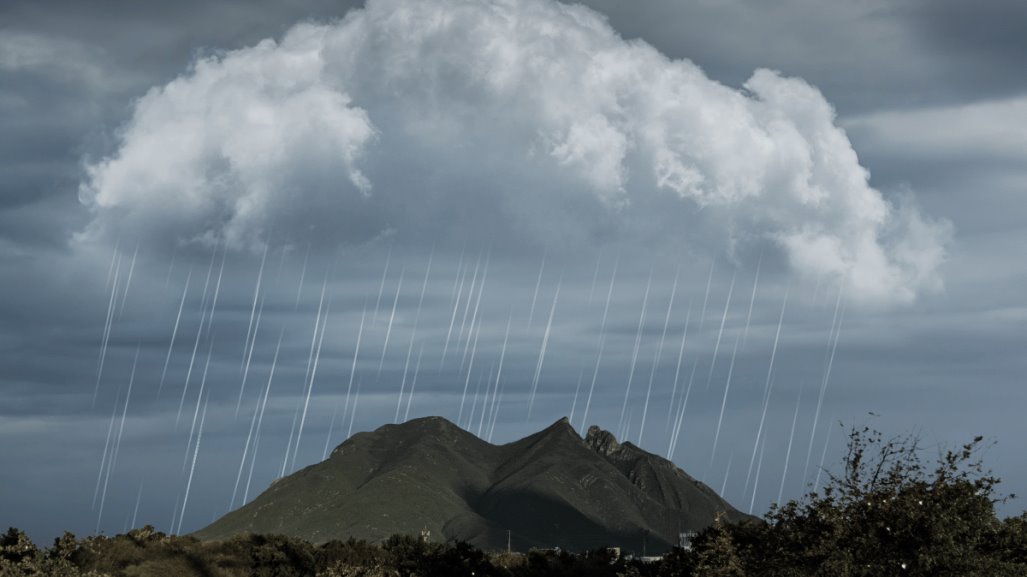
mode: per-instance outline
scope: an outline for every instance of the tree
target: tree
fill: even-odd
[[[738,553],[730,531],[722,521],[723,513],[718,513],[713,526],[707,533],[700,547],[696,553],[696,561],[695,574],[704,577],[745,577],[746,573],[743,562]]]
[[[804,500],[773,508],[767,516],[769,526],[759,530],[762,545],[753,549],[752,563],[758,563],[771,575],[823,575],[882,576],[893,575],[956,576],[1024,574],[996,553],[1003,525],[995,515],[994,504],[1002,500],[995,491],[999,480],[983,467],[980,457],[983,439],[979,437],[957,449],[943,452],[932,467],[924,463],[919,439],[912,435],[888,438],[868,427],[850,429],[847,454],[840,475],[829,474],[829,481],[821,493],[810,493]]]
[[[662,576],[684,577],[693,575],[695,572],[695,556],[691,550],[687,550],[679,547],[675,547],[664,556],[660,563],[658,574]]]

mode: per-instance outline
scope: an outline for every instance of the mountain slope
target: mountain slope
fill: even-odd
[[[745,517],[709,489],[666,460],[627,443],[619,444],[612,434],[592,426],[583,440],[564,418],[536,434],[502,446],[491,445],[439,417],[428,417],[355,435],[335,449],[328,460],[278,480],[253,501],[194,534],[201,539],[222,539],[241,533],[279,533],[318,542],[351,536],[376,541],[395,533],[415,534],[427,527],[435,540],[460,539],[488,549],[505,549],[509,530],[515,550],[538,546],[580,550],[615,544],[633,550],[665,551],[677,542],[678,532],[699,529],[712,523],[716,513],[723,510],[732,520]]]

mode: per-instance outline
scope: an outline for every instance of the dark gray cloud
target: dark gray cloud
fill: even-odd
[[[456,419],[465,382],[469,391],[462,417],[477,431],[489,376],[497,367],[507,321],[513,315],[494,441],[511,440],[573,411],[580,426],[586,388],[597,375],[588,420],[637,439],[650,374],[654,383],[642,446],[665,454],[672,429],[668,419],[696,363],[694,383],[674,459],[745,509],[753,496],[745,484],[781,301],[791,286],[769,406],[767,456],[755,504],[757,512],[776,496],[794,403],[802,390],[798,443],[786,478],[785,497],[800,491],[808,451],[810,482],[831,421],[861,422],[868,410],[883,415],[875,423],[890,432],[921,428],[927,440],[953,444],[979,433],[1000,441],[987,458],[1010,492],[1024,493],[1027,471],[1016,442],[1026,434],[1022,420],[1027,271],[1020,254],[1027,240],[1023,141],[1024,45],[1022,3],[993,1],[834,5],[798,0],[770,6],[755,2],[593,2],[585,2],[605,15],[617,34],[643,40],[671,58],[690,58],[712,79],[737,89],[761,66],[800,78],[822,91],[870,178],[870,186],[894,203],[911,190],[926,215],[953,222],[955,237],[939,273],[945,288],[888,311],[848,306],[812,451],[808,446],[819,388],[823,382],[838,286],[820,279],[789,276],[782,252],[766,249],[749,332],[739,347],[718,452],[710,455],[732,349],[744,333],[759,242],[728,257],[718,251],[708,300],[706,294],[711,250],[724,240],[695,232],[687,242],[668,242],[660,235],[630,244],[597,206],[573,203],[548,211],[551,219],[587,208],[602,248],[559,253],[560,237],[513,250],[504,240],[485,245],[477,240],[508,225],[488,203],[467,204],[476,189],[492,184],[493,167],[484,163],[446,203],[432,197],[417,205],[397,194],[382,211],[414,223],[407,210],[433,224],[413,231],[409,243],[387,234],[368,246],[304,257],[319,233],[294,222],[290,238],[274,238],[264,270],[264,310],[238,419],[235,414],[260,254],[233,254],[228,258],[212,332],[197,339],[210,247],[143,246],[126,299],[123,294],[136,242],[127,234],[119,246],[118,290],[97,401],[93,397],[111,293],[111,246],[70,243],[94,218],[77,199],[84,166],[115,154],[140,96],[187,73],[194,60],[281,37],[298,22],[339,19],[353,3],[207,2],[4,2],[0,7],[0,365],[0,460],[18,465],[0,470],[0,523],[22,526],[43,542],[67,528],[82,534],[96,531],[99,506],[92,503],[113,413],[119,422],[135,351],[141,359],[99,529],[112,533],[128,526],[140,494],[137,521],[167,529],[184,487],[183,467],[203,369],[208,371],[209,413],[184,529],[197,528],[228,507],[256,401],[266,384],[279,332],[286,335],[268,406],[250,497],[279,475],[301,399],[322,281],[335,262],[327,292],[332,307],[297,466],[318,460],[325,445],[343,440],[350,423],[343,414],[362,310],[369,306],[353,385],[362,391],[352,425],[355,432],[392,421],[404,370],[423,358],[410,415],[437,414]],[[408,172],[385,181],[402,188],[459,150],[404,148]],[[491,254],[474,357],[473,304],[466,299],[476,262],[481,276],[486,254]],[[526,414],[543,334],[558,282],[560,294],[532,416]],[[678,215],[657,202],[631,227],[664,231]],[[158,387],[186,277],[192,278],[162,394]],[[599,371],[594,371],[605,300],[615,262],[619,264]],[[418,317],[420,282],[434,242],[433,273]],[[687,317],[690,329],[677,390],[673,389],[677,355]],[[679,263],[681,273],[665,341],[660,349],[671,286]],[[179,425],[175,423],[194,346],[198,350]],[[732,275],[737,275],[721,343],[716,342]],[[447,238],[438,226],[456,213],[464,226]],[[841,450],[841,431],[832,433],[828,462]],[[646,280],[654,280],[637,340]],[[550,249],[537,298],[533,298],[546,245]],[[624,421],[620,418],[629,374],[632,384]],[[393,301],[402,271],[402,297]],[[394,329],[386,327],[396,301]]]
[[[770,67],[811,80],[843,114],[885,108],[913,108],[926,105],[1019,94],[1027,87],[1022,74],[1016,74],[1025,54],[1023,4],[1012,0],[988,0],[971,4],[954,1],[880,2],[839,4],[800,0],[769,4],[748,0],[686,3],[661,0],[637,6],[611,0],[591,0],[584,2],[610,16],[611,21],[624,35],[645,39],[670,56],[694,59],[714,78],[738,87],[755,67]]]
[[[970,95],[977,98],[1005,96],[1022,93],[1027,86],[1027,82],[1022,75],[1013,73],[1022,63],[1027,53],[1027,37],[1023,34],[1027,28],[1027,6],[1014,0],[991,0],[969,4],[952,0],[912,2],[896,10],[911,30],[942,58],[948,62],[949,76],[952,80],[947,95],[957,101]]]

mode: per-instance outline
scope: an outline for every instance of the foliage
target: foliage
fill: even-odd
[[[714,525],[707,534],[704,546],[697,551],[695,562],[695,573],[707,577],[745,577],[745,571],[736,546],[729,532],[725,527],[722,521],[722,517],[718,515]]]
[[[943,452],[932,466],[925,463],[917,436],[885,438],[880,432],[867,427],[850,429],[848,449],[840,475],[829,475],[829,481],[822,491],[771,509],[764,522],[710,529],[695,551],[696,556],[724,559],[737,554],[748,573],[772,576],[980,576],[1027,575],[1023,554],[1027,541],[1024,521],[997,519],[994,504],[1004,499],[997,495],[998,479],[985,469],[979,457],[984,445],[979,437],[957,449]],[[714,575],[698,566],[697,574]],[[730,534],[730,546],[724,539],[724,533]]]

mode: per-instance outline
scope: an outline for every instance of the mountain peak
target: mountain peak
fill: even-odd
[[[571,424],[567,417],[563,417],[540,431],[524,438],[511,444],[513,446],[524,446],[544,441],[565,443],[570,441],[574,444],[581,444],[583,441]]]
[[[586,444],[594,451],[605,456],[608,456],[616,452],[620,449],[620,445],[613,434],[595,425],[589,427],[584,440]]]
[[[569,417],[564,416],[545,429],[545,431],[568,431],[572,433],[576,436],[578,436],[576,431],[570,423]]]

